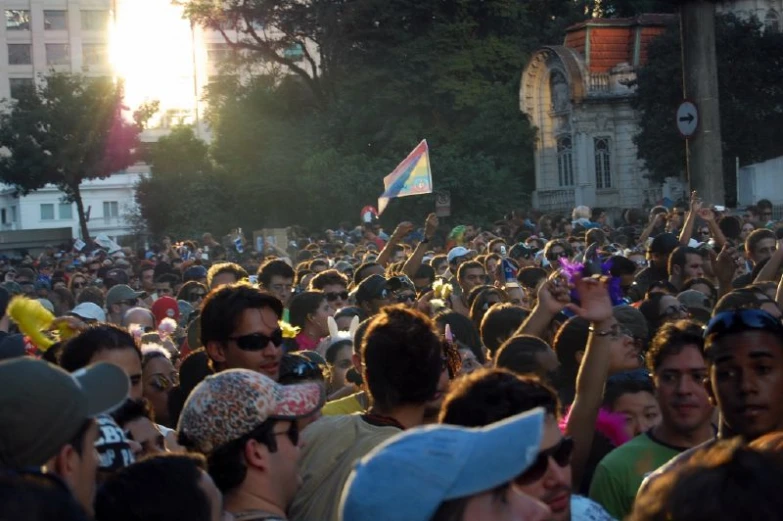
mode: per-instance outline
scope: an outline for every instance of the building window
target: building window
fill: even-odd
[[[6,28],[8,31],[17,30],[30,30],[30,10],[11,9],[9,10],[5,10],[6,22]]]
[[[780,22],[778,12],[774,9],[770,9],[766,12],[764,23],[765,29],[771,33],[776,33],[780,32]]]
[[[611,150],[609,138],[594,138],[594,155],[595,163],[596,185],[596,189],[606,189],[611,188]]]
[[[9,81],[10,91],[10,95],[12,99],[20,99],[24,92],[28,91],[32,91],[34,87],[34,82],[33,78],[10,78]]]
[[[47,65],[70,65],[70,50],[68,44],[46,44],[45,47],[46,49]]]
[[[69,203],[65,204],[61,203],[58,208],[59,216],[59,220],[72,220],[73,218],[72,208],[72,204]]]
[[[16,214],[16,206],[12,206],[10,207],[11,213],[11,221],[12,223],[16,222],[17,219]]]
[[[103,32],[108,30],[109,24],[109,10],[83,10],[81,13],[81,27],[83,31],[98,31]]]
[[[558,139],[557,144],[558,176],[559,186],[563,187],[574,186],[574,177],[572,151],[572,142],[570,137],[563,137]]]
[[[89,44],[85,43],[83,46],[83,64],[86,66],[94,66],[99,67],[108,66],[109,62],[108,48],[106,44]]]
[[[7,211],[4,207],[1,211],[0,209],[0,223],[3,224],[7,224]]]
[[[44,10],[44,26],[45,30],[56,30],[63,31],[68,29],[67,15],[67,11],[63,10]]]
[[[304,57],[304,49],[301,43],[297,43],[284,50],[284,57],[291,60],[295,62],[301,61]]]
[[[40,204],[40,218],[43,222],[43,220],[54,220],[54,204]]]
[[[8,44],[8,55],[9,65],[32,65],[31,47],[32,48],[31,44]]]
[[[105,221],[110,221],[111,219],[115,219],[119,217],[118,208],[118,201],[104,201],[103,204],[103,212]]]

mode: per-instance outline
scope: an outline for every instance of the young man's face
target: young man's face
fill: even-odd
[[[783,341],[773,333],[759,330],[751,330],[729,335],[718,340],[712,347],[709,386],[708,390],[720,409],[724,420],[733,433],[740,435],[748,441],[770,432],[783,429]]]
[[[771,238],[765,238],[756,243],[752,253],[752,259],[755,263],[759,263],[771,257],[776,249],[776,241]]]
[[[331,308],[335,311],[347,306],[348,304],[348,294],[346,286],[339,284],[330,284],[323,287],[323,291]]]
[[[155,285],[155,291],[158,297],[169,296],[173,296],[173,289],[170,282],[156,282]]]
[[[278,317],[272,309],[266,307],[262,308],[250,308],[243,311],[230,339],[223,342],[210,342],[207,349],[210,358],[219,363],[227,369],[247,369],[261,373],[277,381],[279,376],[280,361],[282,357],[282,346],[275,346],[270,340],[262,345],[250,346],[254,348],[250,350],[245,342],[251,342],[255,337],[250,336],[257,334],[269,337],[278,329]],[[245,349],[240,348],[240,341],[245,347]],[[244,340],[239,340],[241,336]]]
[[[661,411],[663,422],[673,431],[686,435],[694,432],[710,422],[714,408],[710,403],[704,384],[707,374],[707,365],[697,345],[689,345],[682,348],[679,353],[667,356],[653,375],[657,398]]]
[[[154,280],[154,269],[146,269],[141,274],[141,282],[142,288],[146,291],[150,293],[154,291],[155,287]]]
[[[272,275],[269,285],[266,289],[280,300],[287,307],[292,295],[293,285],[293,278],[288,278],[278,275]]]
[[[682,273],[682,280],[686,280],[692,278],[700,278],[704,276],[704,261],[700,254],[686,254],[686,261]]]
[[[459,282],[462,287],[464,293],[467,294],[474,288],[484,283],[486,274],[483,268],[479,267],[471,268],[464,271],[463,275]]]

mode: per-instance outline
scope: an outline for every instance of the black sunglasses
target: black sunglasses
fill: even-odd
[[[190,293],[188,301],[189,300],[190,302],[194,302],[201,298],[205,297],[206,293],[204,292],[198,291],[200,292],[194,292]]]
[[[276,347],[278,347],[282,344],[283,338],[283,334],[282,329],[278,328],[269,336],[260,333],[256,333],[235,337],[230,337],[227,339],[234,341],[241,350],[248,351],[260,351],[266,348],[270,342]]]
[[[517,485],[525,485],[539,480],[544,476],[549,466],[549,458],[551,457],[560,467],[564,467],[570,463],[574,445],[572,437],[563,437],[558,444],[548,449],[539,451],[536,461],[522,474],[514,480]]]
[[[343,291],[341,292],[331,292],[325,293],[326,298],[328,302],[333,302],[339,299],[343,300],[347,300],[349,297],[349,291]]]
[[[783,334],[783,325],[781,321],[764,311],[756,309],[740,309],[738,310],[726,311],[718,314],[712,318],[704,329],[704,338],[706,339],[713,335],[723,335],[731,333],[736,333],[748,330],[763,330],[778,334]]]

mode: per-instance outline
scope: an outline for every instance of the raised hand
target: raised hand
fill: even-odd
[[[538,297],[537,305],[552,315],[556,315],[571,303],[570,294],[570,288],[567,280],[561,273],[555,273],[543,284],[539,288],[537,293]]]
[[[393,233],[393,237],[397,239],[401,239],[408,235],[408,234],[414,230],[414,225],[410,222],[406,221],[399,224]]]
[[[581,317],[595,323],[600,323],[610,319],[613,315],[613,307],[608,289],[608,277],[599,277],[582,278],[577,276],[574,285],[579,296],[580,301],[580,305],[573,304],[569,304],[568,308]]]
[[[424,234],[427,239],[431,239],[434,235],[439,225],[439,219],[435,213],[430,213],[427,218],[425,224]]]

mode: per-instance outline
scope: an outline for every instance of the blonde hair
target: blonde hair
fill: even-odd
[[[581,218],[590,219],[592,214],[592,210],[588,207],[583,205],[575,208],[572,213],[572,219],[577,220]]]

